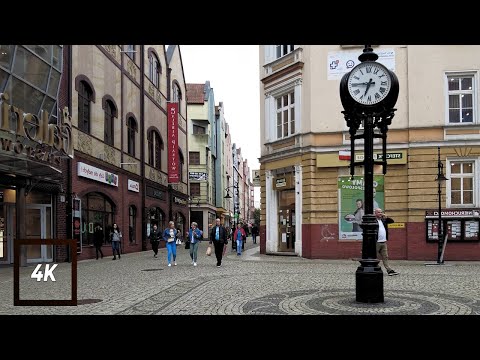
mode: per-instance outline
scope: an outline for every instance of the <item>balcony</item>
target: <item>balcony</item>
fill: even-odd
[[[298,65],[298,67],[302,68],[304,63],[303,58],[303,48],[298,48],[288,54],[277,59],[265,65],[264,66],[264,75],[262,78],[262,82],[267,82],[269,77],[281,71],[290,67],[296,67],[293,65]]]

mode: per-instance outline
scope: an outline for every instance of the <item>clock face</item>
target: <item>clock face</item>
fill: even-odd
[[[363,105],[374,105],[384,100],[389,93],[391,88],[391,78],[385,67],[379,63],[371,62],[363,62],[353,69],[348,79],[348,90],[351,97],[357,102]]]

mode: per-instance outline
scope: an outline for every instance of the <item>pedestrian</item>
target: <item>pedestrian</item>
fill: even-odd
[[[152,231],[150,232],[149,239],[152,246],[152,249],[154,253],[154,258],[157,258],[158,251],[160,239],[161,238],[160,233],[158,229],[156,224],[154,224],[153,227]]]
[[[258,228],[255,223],[252,227],[251,231],[252,235],[253,244],[256,244],[256,238],[258,234]]]
[[[113,256],[114,256],[112,260],[116,260],[116,256],[115,252],[117,252],[119,260],[121,258],[120,253],[120,243],[122,236],[122,234],[116,223],[114,223],[113,226],[112,230],[110,234],[110,238],[112,246]]]
[[[237,224],[237,228],[234,234],[234,240],[236,240],[237,244],[236,249],[237,247],[237,256],[240,256],[242,252],[242,246],[243,242],[246,238],[246,234],[244,228],[242,228],[241,224]]]
[[[191,256],[193,266],[197,266],[197,256],[199,244],[203,237],[203,232],[197,227],[198,225],[196,222],[192,222],[191,227],[188,234],[188,239],[185,240],[190,242],[190,258]]]
[[[102,227],[98,224],[97,224],[94,231],[94,244],[96,251],[96,257],[97,261],[99,257],[99,253],[100,253],[102,260],[104,256],[101,248],[103,244],[104,239],[104,235]]]
[[[171,258],[173,254],[173,261],[175,266],[177,265],[176,258],[176,247],[177,231],[175,228],[175,224],[173,221],[169,221],[169,227],[164,231],[163,235],[163,239],[166,241],[167,253],[168,266],[171,267]]]
[[[379,228],[378,229],[378,239],[376,245],[376,249],[377,255],[379,255],[387,272],[388,276],[398,275],[399,273],[390,268],[388,260],[387,239],[388,241],[388,224],[394,223],[393,219],[386,216],[383,212],[381,208],[375,208],[375,216],[376,216]]]
[[[216,218],[216,225],[211,229],[209,238],[210,240],[209,242],[210,246],[213,242],[215,249],[215,253],[217,261],[217,267],[221,266],[222,259],[224,246],[228,245],[227,235],[227,231],[220,223],[220,219]]]

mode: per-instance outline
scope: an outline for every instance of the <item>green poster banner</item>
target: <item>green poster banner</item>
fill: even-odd
[[[339,212],[339,240],[345,240],[349,239],[358,240],[362,240],[362,229],[360,226],[364,212],[364,176],[354,176],[353,179],[349,176],[341,176],[338,180]],[[384,175],[374,175],[374,190],[373,209],[378,208],[384,209]]]

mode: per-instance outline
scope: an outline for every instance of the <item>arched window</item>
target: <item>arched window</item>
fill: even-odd
[[[156,227],[162,231],[166,228],[165,213],[158,207],[153,207],[149,209],[149,214],[148,221],[147,221],[150,225],[150,229],[152,229],[154,224],[158,226]]]
[[[128,135],[127,133],[128,140],[127,138],[128,144],[128,154],[134,157],[135,157],[135,134],[138,130],[136,121],[133,117],[129,117],[127,121]]]
[[[179,153],[179,177],[181,183],[183,180],[183,175],[184,157],[182,152],[179,148],[178,155]]]
[[[91,192],[81,197],[82,213],[82,243],[84,247],[93,244],[93,233],[96,226],[100,225],[103,231],[104,240],[104,244],[107,244],[109,240],[109,234],[114,222],[114,215],[115,207],[111,199],[100,193],[95,192]]]
[[[152,52],[149,55],[149,78],[156,87],[159,88],[160,84],[160,63],[156,55]]]
[[[78,92],[78,126],[79,130],[89,134],[90,132],[90,111],[91,109],[90,104],[92,100],[93,92],[89,85],[85,81],[81,81]]]
[[[173,102],[177,102],[178,104],[178,113],[182,112],[181,111],[181,106],[182,94],[180,89],[177,83],[174,83],[173,86]]]
[[[116,110],[114,104],[109,100],[106,101],[105,109],[105,113],[104,134],[104,142],[110,146],[114,146],[114,116],[116,116]]]
[[[137,210],[135,206],[131,205],[129,208],[129,243],[132,244],[136,244],[136,224]]]
[[[159,133],[155,130],[151,130],[147,136],[148,144],[148,164],[160,170],[161,168],[161,150],[163,150],[163,142]]]

